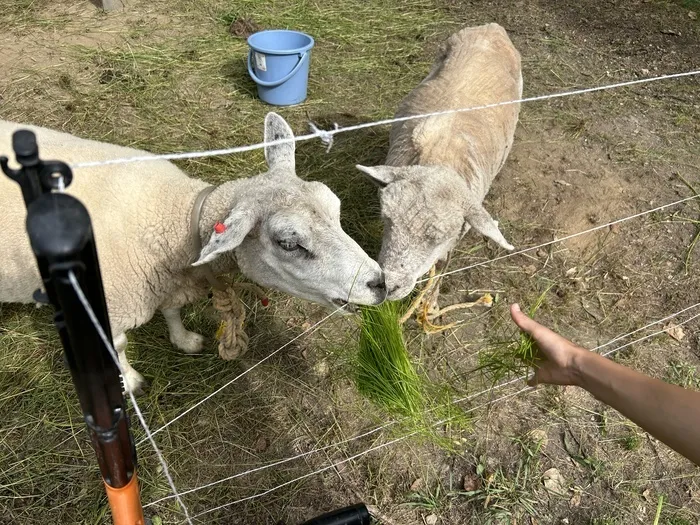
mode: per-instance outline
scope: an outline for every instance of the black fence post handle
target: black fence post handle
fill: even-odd
[[[104,482],[115,525],[144,525],[143,512],[139,497],[134,440],[130,431],[118,365],[89,316],[73,285],[76,281],[108,339],[112,338],[102,282],[90,217],[85,207],[75,198],[59,191],[72,183],[72,173],[67,164],[59,161],[44,161],[40,160],[35,134],[28,130],[19,130],[13,134],[13,144],[20,169],[10,169],[7,157],[0,158],[0,167],[9,177],[20,185],[27,210],[26,227],[32,249],[35,255],[48,300],[54,307],[54,321],[64,348],[65,355]]]

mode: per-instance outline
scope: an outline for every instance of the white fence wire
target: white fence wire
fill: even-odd
[[[554,99],[602,91],[672,79],[694,76],[700,74],[700,70],[670,74],[569,91],[499,102],[485,105],[454,109],[381,120],[345,127],[336,127],[330,130],[321,130],[312,124],[312,133],[291,138],[221,149],[154,155],[145,155],[97,161],[75,163],[71,165],[71,169],[76,169],[128,163],[162,160],[180,160],[227,155],[251,151],[270,146],[306,141],[318,138],[331,147],[334,135],[342,133],[400,122],[450,114],[468,112],[509,105]]]
[[[367,455],[373,452],[390,446],[405,440],[420,433],[420,429],[386,442],[373,446],[363,451],[344,459],[280,484],[257,494],[235,500],[231,502],[207,509],[193,516],[194,519],[231,506],[265,496],[284,487],[301,481]],[[536,390],[536,387],[527,386],[515,392],[507,394],[495,399],[471,408],[464,412],[467,414],[517,396],[522,393],[527,393]],[[660,330],[602,354],[607,357],[629,346],[666,332],[666,330]],[[498,386],[500,388],[524,380],[527,376],[522,376]],[[699,317],[699,313],[681,322],[676,326],[681,326]],[[449,422],[449,418],[435,423],[432,426],[438,426]]]
[[[440,274],[441,277],[451,275],[512,257],[576,237],[604,229],[616,224],[663,210],[699,198],[700,196],[694,195],[629,216],[625,217],[579,232],[557,239],[518,251],[505,254],[501,256]],[[332,312],[322,319],[281,346],[254,365],[232,379],[213,392],[202,399],[157,429],[153,431],[153,435],[158,434],[189,413],[227,388],[262,363],[268,360],[295,341],[308,334],[313,332],[342,309],[342,307]],[[137,445],[144,443],[147,439],[142,439]]]
[[[404,421],[400,419],[390,421],[385,424],[350,438],[270,463],[247,470],[224,478],[182,491],[179,496],[186,495],[216,486],[229,481],[272,468],[328,450],[336,448],[372,435]],[[609,341],[589,350],[595,352],[607,347],[614,343],[657,325],[664,323],[700,306],[700,301],[660,319],[654,321],[632,331],[615,337]],[[453,400],[451,404],[458,404],[478,398],[486,394],[491,394],[506,387],[524,380],[528,377],[523,375],[469,395],[465,397]],[[665,332],[665,330],[660,330],[637,339],[609,351],[601,354],[606,357],[632,345],[638,343]],[[145,508],[173,499],[175,495],[170,495],[144,505]],[[700,314],[696,314],[682,322],[678,326],[685,324],[697,318]],[[469,413],[486,405],[480,405],[466,412]],[[270,493],[267,491],[256,497]],[[494,403],[503,399],[499,398]],[[404,436],[403,439],[411,436]]]
[[[342,308],[331,313],[225,384],[156,430],[151,432],[133,394],[129,393],[135,411],[147,437],[138,443],[150,442],[162,467],[173,494],[144,505],[149,507],[175,498],[183,510],[187,522],[192,524],[192,520],[215,511],[246,501],[262,497],[276,490],[359,458],[374,451],[387,447],[411,437],[414,432],[372,447],[340,461],[281,484],[268,490],[203,511],[191,518],[181,496],[211,487],[233,479],[264,470],[372,435],[398,422],[392,421],[382,426],[345,440],[282,460],[248,470],[229,477],[181,492],[177,490],[165,460],[153,437],[192,411],[301,337],[316,330]],[[189,159],[232,154],[255,150],[270,146],[319,138],[331,147],[334,135],[361,129],[392,124],[396,122],[478,110],[507,105],[547,100],[649,83],[659,81],[699,75],[700,70],[696,70],[593,87],[501,102],[485,105],[382,120],[329,130],[321,130],[312,125],[313,133],[285,139],[223,149],[154,155],[149,155],[90,162],[75,163],[70,167],[77,169],[127,163],[161,160]],[[696,195],[667,204],[535,246],[443,273],[443,277],[528,252],[671,207],[695,199]],[[83,305],[121,371],[121,366],[114,348],[99,324],[75,277],[72,273],[70,280]],[[700,305],[698,303],[631,332],[618,337],[592,350],[597,350],[655,325],[673,318]],[[453,402],[460,403],[522,381],[525,377],[520,377]],[[528,387],[469,409],[468,413],[534,389]],[[637,343],[664,332],[660,330],[602,354],[610,355],[632,344]],[[685,324],[700,316],[697,314],[680,323]],[[442,420],[437,425],[447,422]]]
[[[164,457],[156,443],[137,402],[135,395],[130,391],[128,391],[134,410],[156,454],[168,482],[175,498],[181,507],[185,515],[186,521],[191,525],[193,524],[188,511],[178,492]],[[70,270],[69,275],[69,279],[72,286],[90,319],[123,377],[124,377],[124,371],[112,343],[107,336],[99,322],[74,273]]]

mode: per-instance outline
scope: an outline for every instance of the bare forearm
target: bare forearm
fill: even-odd
[[[684,389],[647,376],[613,362],[595,353],[583,352],[575,359],[576,384],[588,391],[598,399],[614,408],[655,437],[700,466],[700,393]]]

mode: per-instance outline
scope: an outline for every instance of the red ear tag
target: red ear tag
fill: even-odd
[[[269,304],[269,299],[266,297],[264,297],[261,299],[261,303],[263,307],[267,307]]]
[[[222,233],[227,229],[225,225],[224,224],[220,222],[216,222],[214,226],[214,230],[217,234],[221,234]]]

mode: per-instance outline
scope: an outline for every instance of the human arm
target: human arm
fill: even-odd
[[[517,305],[511,305],[511,315],[515,323],[524,331],[530,334],[538,345],[540,364],[534,375],[528,382],[532,387],[542,383],[578,386],[585,389],[598,399],[615,409],[655,437],[696,464],[700,466],[700,392],[688,390],[642,374],[574,344],[526,316]]]

